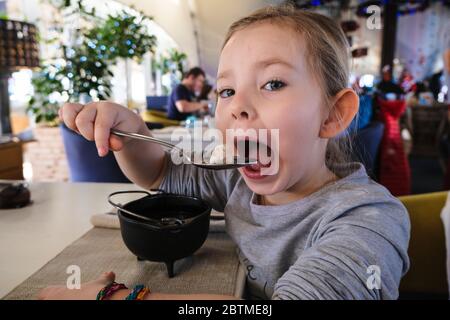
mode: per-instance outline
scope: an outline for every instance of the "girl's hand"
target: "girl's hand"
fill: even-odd
[[[82,284],[80,289],[69,289],[65,286],[52,286],[42,289],[38,295],[38,299],[43,300],[95,300],[99,291],[104,287],[113,282],[115,278],[115,274],[112,272],[105,272],[97,279],[93,281]]]
[[[137,114],[123,106],[111,102],[103,101],[98,102],[94,102],[84,105],[76,103],[66,103],[59,111],[59,119],[64,122],[67,127],[77,132],[90,141],[95,141],[98,152],[101,157],[107,155],[109,149],[116,151],[120,151],[129,139],[124,138],[113,135],[110,135],[110,129],[115,128],[134,133],[145,133],[146,127],[145,123]]]

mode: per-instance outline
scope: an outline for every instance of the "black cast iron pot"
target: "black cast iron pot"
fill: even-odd
[[[151,194],[145,191],[123,191],[110,194],[107,201],[118,210],[122,238],[127,248],[141,260],[146,260],[166,263],[169,277],[174,277],[173,264],[177,260],[191,255],[202,246],[209,232],[209,227],[211,207],[199,198],[165,193]],[[146,196],[123,205],[115,203],[111,199],[114,195],[145,192]]]

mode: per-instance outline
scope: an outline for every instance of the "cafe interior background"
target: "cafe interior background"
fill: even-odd
[[[112,155],[100,160],[92,144],[61,125],[57,117],[58,108],[66,101],[87,102],[108,99],[127,106],[142,116],[156,137],[167,138],[173,128],[189,128],[198,122],[207,127],[214,126],[215,80],[221,44],[228,26],[236,19],[264,6],[285,2],[278,0],[165,0],[82,0],[0,0],[0,96],[1,107],[0,180],[24,180],[31,184],[44,183],[127,183]],[[446,191],[450,189],[450,127],[449,123],[450,35],[450,1],[298,1],[291,1],[300,9],[313,10],[333,17],[339,21],[348,38],[353,58],[349,83],[360,95],[360,108],[358,118],[347,132],[354,138],[354,159],[363,162],[372,178],[388,188],[394,196],[401,196],[410,213],[413,225],[412,241],[413,271],[421,275],[411,281],[411,288],[439,295],[447,290],[445,279],[445,241],[443,227],[439,214],[445,203]],[[183,72],[198,65],[206,71],[206,82],[211,88],[200,98],[208,100],[211,112],[180,122],[168,119],[166,115],[167,97],[173,87],[181,81]],[[370,5],[376,5],[381,11],[370,11]]]

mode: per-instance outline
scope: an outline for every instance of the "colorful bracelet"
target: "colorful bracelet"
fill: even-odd
[[[150,293],[150,292],[149,288],[143,285],[136,285],[131,292],[125,299],[126,300],[143,300],[146,294]]]
[[[101,289],[97,295],[96,300],[105,300],[109,297],[115,292],[122,289],[129,289],[122,283],[113,282]]]

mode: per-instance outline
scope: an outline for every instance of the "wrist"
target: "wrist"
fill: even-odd
[[[137,285],[133,290],[129,289],[124,289],[118,290],[111,294],[107,300],[153,300],[154,298],[153,294],[151,294],[151,291],[146,287],[142,285]]]
[[[129,289],[122,289],[113,293],[108,299],[109,300],[123,300],[130,294],[131,290]]]

